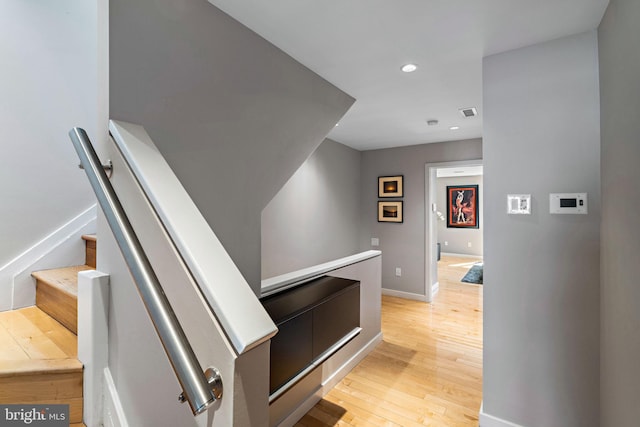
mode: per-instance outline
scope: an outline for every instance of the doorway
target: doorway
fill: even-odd
[[[440,285],[438,277],[438,253],[453,253],[457,255],[468,255],[473,256],[482,255],[482,198],[483,190],[480,184],[478,190],[478,227],[473,234],[468,230],[452,227],[444,240],[438,237],[438,230],[444,230],[447,221],[446,194],[442,194],[442,182],[438,180],[449,177],[451,185],[464,183],[468,185],[470,181],[481,182],[482,170],[482,159],[437,163],[426,163],[425,168],[425,213],[425,233],[425,253],[426,257],[425,268],[425,293],[428,302],[431,302],[437,293]],[[440,251],[437,249],[440,242]]]

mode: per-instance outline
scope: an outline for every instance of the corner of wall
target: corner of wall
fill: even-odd
[[[524,427],[522,426],[488,414],[484,411],[484,407],[482,403],[479,413],[479,426],[482,427]]]
[[[0,269],[0,299],[0,311],[35,305],[35,283],[30,275],[32,271],[84,263],[84,246],[81,239],[81,235],[95,232],[96,213],[96,205],[94,204],[71,220],[54,231],[8,263]]]

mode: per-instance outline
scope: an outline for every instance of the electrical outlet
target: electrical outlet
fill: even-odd
[[[468,247],[471,248],[472,247],[472,243],[470,242],[468,242]]]
[[[397,277],[401,277],[402,273],[401,268],[397,267],[395,270],[395,274]]]
[[[379,238],[371,238],[371,246],[377,247],[378,245],[379,247]]]
[[[448,246],[448,241],[444,241],[444,245],[447,246]]]

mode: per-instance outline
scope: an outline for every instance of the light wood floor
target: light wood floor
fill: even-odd
[[[333,426],[478,426],[478,414],[482,397],[482,307],[483,289],[481,285],[466,284],[459,281],[476,259],[443,256],[438,267],[440,290],[433,302],[429,304],[387,296],[382,297],[382,327],[384,339],[374,350],[309,412],[297,423],[300,427]]]
[[[77,337],[71,332],[37,307],[33,306],[17,310],[0,312],[0,371],[4,371],[6,365],[23,361],[41,360],[45,363],[57,359],[74,359],[77,355]]]

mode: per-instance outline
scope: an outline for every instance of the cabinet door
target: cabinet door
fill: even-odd
[[[271,341],[270,360],[270,393],[272,393],[312,363],[312,312],[308,311],[278,325],[279,332],[274,337]]]
[[[313,358],[315,359],[351,331],[360,326],[360,289],[358,285],[336,296],[314,308],[313,313]]]

